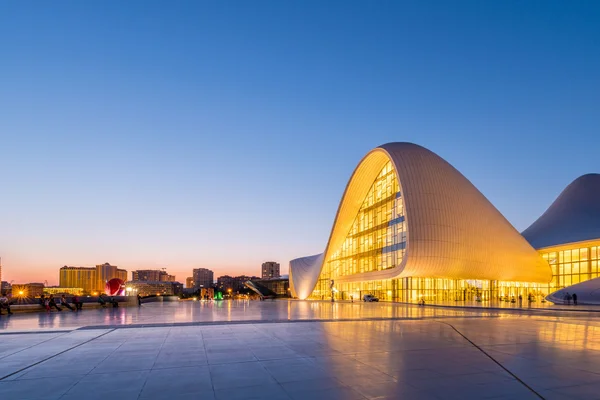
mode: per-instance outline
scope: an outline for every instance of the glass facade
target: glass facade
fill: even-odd
[[[326,260],[314,290],[311,297],[317,299],[331,296],[330,279],[362,273],[378,271],[394,267],[400,264],[405,254],[406,240],[406,224],[404,214],[403,202],[394,168],[389,161],[379,173],[367,194],[352,225],[341,247]],[[350,287],[336,288],[341,291],[340,296],[348,295]],[[374,282],[366,282],[361,284],[371,284]]]
[[[383,270],[399,266],[405,255],[407,231],[403,200],[396,174],[392,164],[388,162],[379,173],[368,192],[342,245],[325,262],[314,290],[309,298],[320,299],[361,300],[366,293],[373,295],[384,301],[417,302],[422,299],[429,302],[466,301],[474,300],[487,301],[500,299],[508,301],[521,295],[525,298],[529,296],[540,299],[549,293],[546,285],[533,283],[480,280],[466,280],[406,277],[393,279],[344,283],[336,281],[340,277]]]
[[[599,276],[598,266],[600,257],[600,247],[597,242],[587,246],[579,245],[574,245],[573,248],[568,249],[563,246],[559,248],[542,250],[540,252],[542,256],[549,264],[552,270],[552,279],[550,283],[545,286],[548,293],[591,279]]]

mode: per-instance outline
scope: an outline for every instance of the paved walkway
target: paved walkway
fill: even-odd
[[[379,303],[335,304],[320,302],[277,301],[273,302],[226,302],[221,304],[177,303],[147,304],[140,309],[92,310],[78,314],[64,313],[33,317],[27,314],[12,316],[0,335],[0,398],[21,399],[171,399],[184,397],[206,399],[472,399],[596,399],[600,398],[600,318],[597,313],[566,313],[489,312]],[[13,333],[18,329],[30,329],[26,334]],[[89,329],[90,325],[105,325],[96,329]],[[174,323],[195,324],[170,326]]]

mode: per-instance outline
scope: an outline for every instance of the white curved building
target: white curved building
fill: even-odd
[[[553,275],[547,289],[549,293],[559,291],[548,296],[548,300],[561,302],[565,292],[578,292],[579,301],[583,304],[593,304],[598,295],[594,290],[600,288],[599,275],[600,251],[600,174],[586,174],[576,179],[568,185],[544,213],[529,227],[522,234],[550,265]]]
[[[412,143],[389,143],[372,150],[359,163],[346,187],[324,253],[290,261],[290,282],[293,296],[300,298],[358,298],[367,293],[374,294],[383,300],[412,301],[422,298],[435,301],[466,299],[476,297],[487,299],[505,295],[538,293],[540,284],[551,280],[551,272],[547,263],[484,196],[459,172],[447,162],[429,150]]]
[[[546,299],[552,303],[563,304],[573,303],[565,300],[565,295],[570,295],[577,294],[577,302],[581,305],[600,305],[600,278],[595,278],[593,279],[587,280],[556,291],[547,296]]]

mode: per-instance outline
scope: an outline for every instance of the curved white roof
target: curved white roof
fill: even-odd
[[[578,304],[596,305],[600,305],[600,278],[594,278],[559,290],[548,295],[545,299],[557,304],[565,304],[565,294],[569,293],[570,295],[577,294]]]
[[[507,280],[531,282],[548,282],[551,278],[551,271],[548,265],[517,231],[485,197],[457,170],[436,154],[420,146],[410,143],[388,143],[369,152],[358,165],[349,182],[342,198],[324,254],[290,261],[290,279],[293,295],[302,299],[308,297],[314,288],[323,264],[343,243],[371,185],[385,164],[391,160],[397,175],[404,203],[407,228],[407,244],[405,256],[401,264],[392,268],[336,278],[336,282],[353,282],[386,279],[406,276],[469,279]]]
[[[522,234],[532,246],[538,249],[562,244],[592,240],[600,238],[600,174],[586,174],[576,179],[568,185],[544,213],[530,226]]]

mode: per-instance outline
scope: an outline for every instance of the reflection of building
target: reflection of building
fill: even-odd
[[[270,261],[272,262],[266,262],[262,264],[262,271],[261,275],[262,279],[266,279],[279,278],[280,276],[280,264],[275,262]]]
[[[194,278],[192,277],[187,277],[186,280],[186,288],[193,288],[194,286]]]
[[[255,280],[260,278],[253,276],[251,277],[243,275],[241,276],[232,277],[228,275],[217,277],[217,287],[220,291],[227,292],[231,289],[232,292],[237,292],[245,288],[245,282],[249,280]]]
[[[26,284],[12,284],[12,297],[39,297],[43,294],[44,290],[44,283],[28,283]]]
[[[46,287],[43,289],[43,293],[46,294],[50,294],[55,295],[60,294],[81,295],[83,294],[83,288],[74,288],[62,287],[58,287],[54,286],[56,287]]]
[[[213,271],[205,268],[198,268],[193,270],[193,278],[194,284],[196,288],[207,287],[212,287],[214,283],[214,275]]]
[[[547,263],[484,196],[459,172],[447,162],[429,150],[411,143],[389,143],[372,150],[360,162],[347,185],[337,212],[324,253],[290,261],[290,282],[292,294],[299,298],[325,299],[333,297],[339,299],[360,298],[365,294],[373,294],[382,300],[414,302],[423,299],[427,301],[449,301],[479,299],[486,301],[509,295],[539,293],[551,279],[551,271]]]
[[[132,294],[139,294],[143,296],[156,295],[181,295],[183,292],[183,286],[180,282],[158,281],[130,281],[126,283],[126,292]]]
[[[88,267],[73,267],[65,266],[60,269],[59,278],[59,287],[82,288],[86,293],[99,292],[104,291],[105,283],[111,279],[116,278],[127,281],[127,271],[106,263],[92,268]]]
[[[132,280],[137,281],[164,281],[175,282],[175,275],[169,275],[166,271],[162,270],[137,270],[132,272]]]
[[[600,174],[587,174],[578,178],[569,185],[564,190],[545,212],[529,227],[523,232],[523,236],[535,247],[549,264],[552,271],[552,279],[549,284],[544,286],[544,293],[550,293],[563,288],[569,292],[569,286],[600,277]],[[595,283],[590,283],[587,287],[593,287]],[[580,302],[586,301],[580,298]]]

